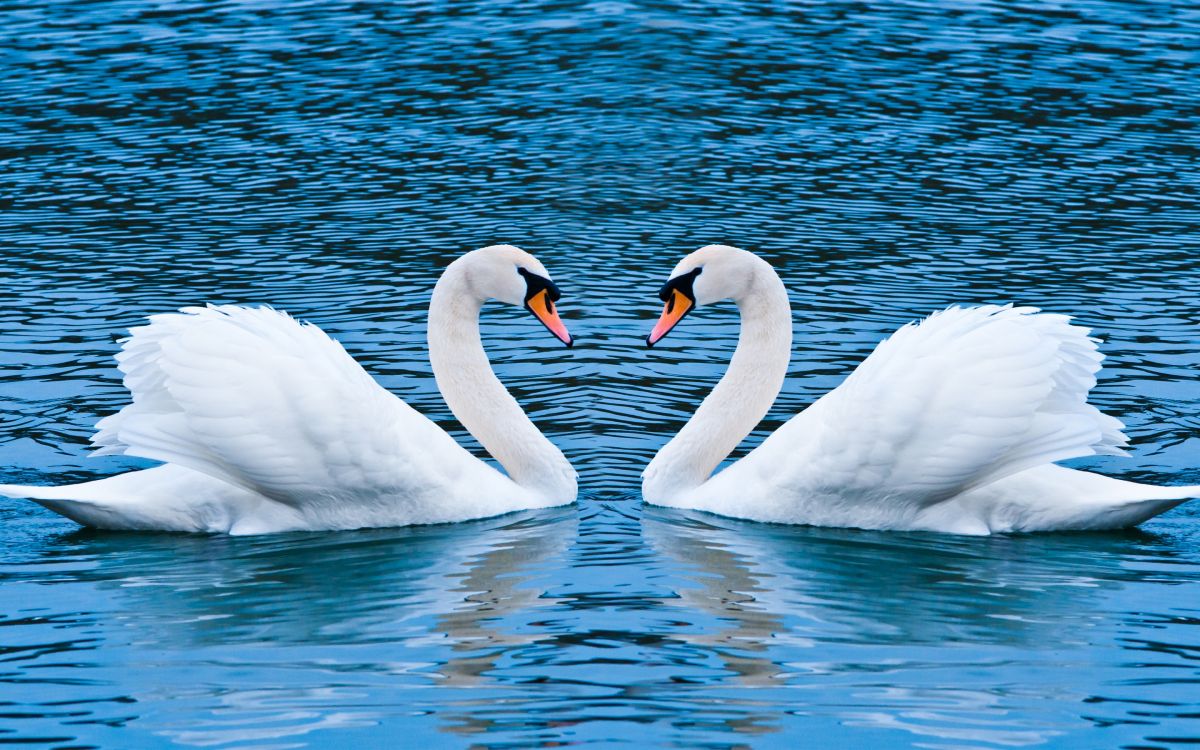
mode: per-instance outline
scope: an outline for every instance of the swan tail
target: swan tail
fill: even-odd
[[[1070,513],[1060,528],[1064,530],[1110,530],[1132,528],[1174,508],[1190,499],[1200,497],[1200,486],[1160,486],[1129,483],[1122,483],[1134,486],[1118,499],[1108,498],[1092,499],[1070,504],[1064,510]]]
[[[7,484],[0,484],[0,496],[22,499],[49,500],[64,499],[64,491],[74,485],[54,486],[42,486]]]
[[[1138,484],[1136,494],[1132,497],[1112,505],[1109,513],[1115,525],[1108,528],[1128,528],[1138,525],[1191,499],[1200,498],[1200,485],[1174,486],[1161,486]]]
[[[87,482],[79,484],[52,486],[42,486],[7,484],[0,484],[0,496],[32,500],[48,509],[82,525],[98,528],[127,528],[126,526],[113,524],[114,516],[113,509],[109,507],[104,492],[98,492],[95,487],[99,482]]]
[[[967,533],[1108,530],[1134,527],[1191,499],[1200,497],[1200,485],[1164,486],[1138,483],[1055,465],[1045,465],[998,481],[927,510],[923,522],[937,529],[960,520],[973,528],[959,530]]]
[[[183,467],[166,465],[81,483],[55,486],[0,484],[0,496],[33,500],[44,507],[84,526],[113,530],[143,530],[236,533],[235,527],[249,511],[260,517],[264,511],[262,499],[244,490]],[[281,518],[278,523],[284,527],[291,518]]]

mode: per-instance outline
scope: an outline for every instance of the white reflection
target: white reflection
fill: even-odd
[[[1091,645],[1088,631],[1108,621],[1103,608],[1108,597],[1141,574],[1126,567],[1138,536],[1088,535],[1041,537],[960,538],[928,534],[894,534],[786,527],[740,522],[706,515],[665,511],[648,514],[642,529],[652,547],[673,559],[688,583],[678,588],[679,622],[698,622],[686,610],[704,612],[713,624],[682,628],[672,635],[719,657],[736,685],[787,690],[783,702],[797,715],[826,715],[848,724],[895,730],[938,740],[940,748],[1038,744],[1062,733],[1066,727],[1048,720],[1038,704],[1063,700],[1054,686],[1040,683],[1026,692],[995,684],[998,675],[1027,674],[1077,649],[1083,662]]]
[[[154,652],[155,664],[130,664],[132,670],[174,677],[195,674],[195,681],[128,687],[133,700],[156,705],[156,712],[131,723],[184,745],[277,748],[307,746],[302,736],[324,730],[374,726],[395,710],[392,689],[440,684],[462,687],[483,684],[498,658],[535,638],[512,630],[504,617],[554,605],[534,579],[548,557],[561,554],[576,535],[573,512],[544,511],[452,526],[235,539],[168,536],[95,535],[84,546],[99,564],[84,575],[117,600],[117,610],[139,657]]]

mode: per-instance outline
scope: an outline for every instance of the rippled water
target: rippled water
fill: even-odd
[[[1200,740],[1200,506],[1185,505],[1131,533],[974,538],[764,526],[641,507],[637,474],[721,373],[737,333],[730,307],[701,311],[650,353],[641,342],[659,307],[654,293],[680,255],[710,241],[742,245],[772,260],[793,294],[797,336],[791,379],[752,443],[841,379],[890,329],[952,302],[1021,302],[1075,315],[1105,338],[1109,361],[1093,401],[1130,424],[1134,458],[1077,462],[1116,475],[1167,483],[1200,482],[1200,210],[1200,9],[1184,3],[573,3],[157,2],[0,3],[0,253],[0,481],[48,482],[108,475],[141,462],[85,456],[92,423],[126,401],[112,361],[117,337],[146,314],[202,302],[271,303],[332,331],[384,384],[467,441],[436,392],[424,353],[424,308],[439,268],[470,247],[509,241],[539,254],[564,289],[563,313],[581,343],[567,352],[517,310],[485,309],[484,336],[502,378],[581,472],[577,507],[443,527],[248,538],[86,532],[30,503],[0,503],[0,743],[42,747],[690,747],[1185,747]]]

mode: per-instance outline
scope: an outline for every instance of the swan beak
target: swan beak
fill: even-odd
[[[659,320],[647,338],[647,345],[651,347],[668,334],[694,306],[694,302],[685,294],[678,289],[672,289]]]
[[[548,289],[543,289],[526,300],[525,306],[551,333],[568,347],[572,346],[574,340],[559,317]]]

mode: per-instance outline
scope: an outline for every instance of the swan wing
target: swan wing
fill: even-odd
[[[1067,316],[1042,313],[1031,307],[981,306],[968,308],[950,307],[917,324],[907,324],[881,343],[842,384],[789,421],[751,454],[760,470],[777,472],[776,481],[818,492],[879,499],[922,507],[1037,465],[1092,454],[1124,454],[1123,424],[1086,403],[1102,358],[1088,329],[1071,325]]]
[[[133,401],[117,413],[100,421],[93,442],[99,454],[114,453],[143,457],[187,467],[292,506],[353,497],[358,500],[446,486],[469,475],[504,481],[503,475],[472,456],[439,427],[378,384],[345,350],[322,330],[267,307],[211,306],[152,316],[149,325],[133,329],[117,359]]]

